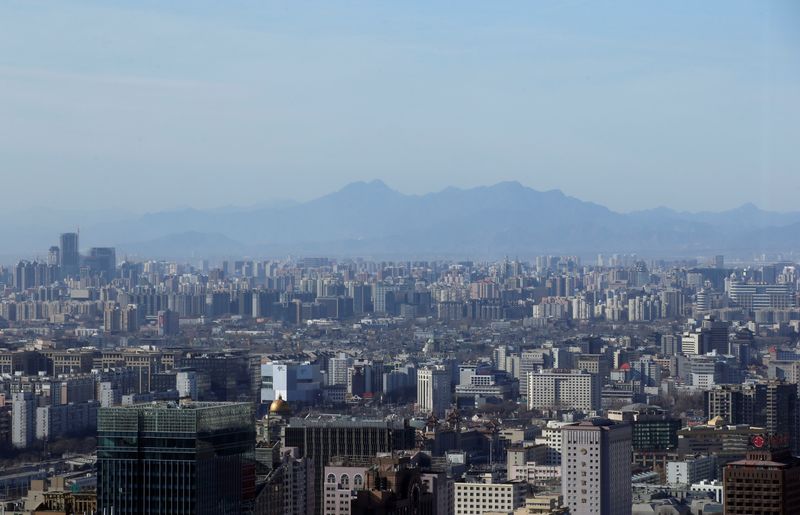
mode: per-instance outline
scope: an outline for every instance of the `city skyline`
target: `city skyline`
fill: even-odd
[[[400,2],[353,0],[325,1],[10,0],[0,3],[0,419],[0,514],[123,515],[640,515],[657,514],[800,515],[800,151],[800,2],[792,0],[643,3],[635,0]]]
[[[601,253],[635,253],[647,258],[660,257],[709,259],[720,252],[740,261],[762,260],[767,256],[791,258],[799,244],[800,211],[784,213],[760,209],[750,203],[724,212],[682,212],[663,207],[621,214],[598,204],[571,197],[558,190],[538,191],[513,180],[469,189],[450,188],[424,195],[406,195],[377,180],[351,183],[338,190],[305,203],[279,201],[248,207],[232,207],[204,210],[178,208],[160,212],[142,214],[108,211],[87,212],[38,209],[17,216],[18,223],[0,226],[0,237],[5,243],[0,263],[13,263],[19,258],[43,260],[53,236],[55,219],[62,230],[83,231],[81,251],[96,247],[116,247],[119,255],[138,259],[268,257],[325,254],[340,257],[379,257],[383,259],[448,258],[493,258],[540,253],[570,253],[588,257]]]
[[[800,267],[794,259],[742,265],[717,254],[711,261],[652,259],[617,253],[585,261],[574,255],[545,255],[489,261],[381,261],[324,257],[213,261],[116,260],[116,249],[97,246],[82,254],[78,233],[63,233],[49,249],[47,261],[0,268],[0,467],[0,507],[15,513],[64,506],[64,513],[203,513],[360,515],[385,509],[414,514],[477,515],[481,513],[641,515],[667,504],[683,511],[793,514],[800,503],[795,493],[800,484],[798,380],[800,376]],[[771,492],[754,496],[753,478]],[[48,471],[30,465],[47,462]]]

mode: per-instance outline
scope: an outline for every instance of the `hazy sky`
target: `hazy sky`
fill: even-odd
[[[516,180],[537,189],[555,189],[623,211],[665,205],[686,210],[725,209],[750,201],[770,210],[796,210],[800,191],[800,1],[582,2],[267,1],[19,1],[0,3],[0,210],[51,204],[133,210],[253,204],[270,197],[306,199],[335,190],[352,181],[379,178],[400,191],[414,193]]]

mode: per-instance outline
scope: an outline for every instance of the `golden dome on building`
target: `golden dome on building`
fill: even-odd
[[[270,414],[285,414],[290,413],[291,409],[288,403],[282,399],[282,395],[278,395],[278,396],[271,404],[269,410]]]

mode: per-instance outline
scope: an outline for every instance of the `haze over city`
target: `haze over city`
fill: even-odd
[[[800,3],[792,0],[676,2],[592,1],[525,2],[243,1],[14,0],[0,3],[0,424],[0,515],[797,515],[800,510]]]

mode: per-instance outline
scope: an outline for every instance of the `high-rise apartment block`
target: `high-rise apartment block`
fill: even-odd
[[[36,435],[36,398],[34,394],[26,391],[12,394],[12,426],[11,441],[14,446],[18,448],[24,448],[31,444],[34,440]]]

